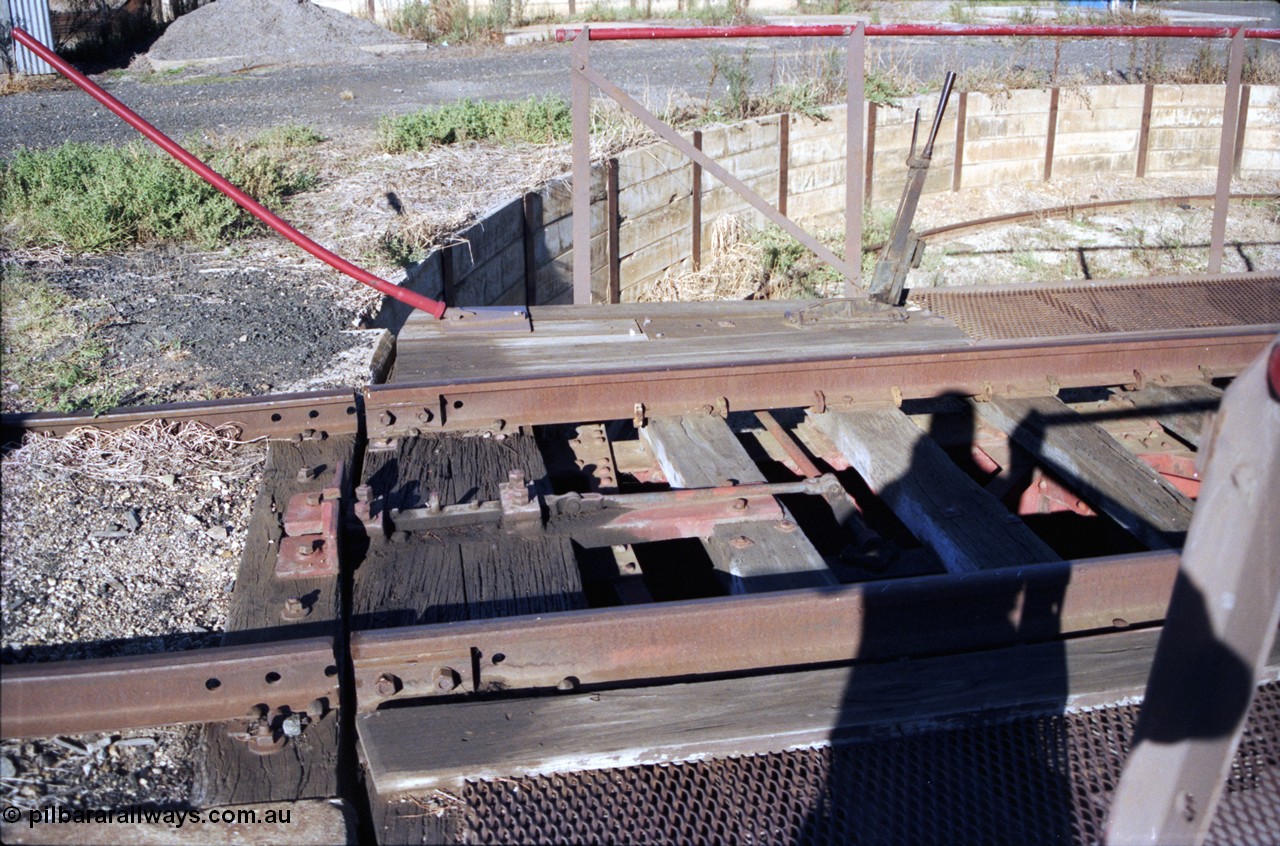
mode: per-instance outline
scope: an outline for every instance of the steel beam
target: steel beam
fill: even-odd
[[[671,680],[846,662],[932,654],[1154,623],[1162,620],[1179,560],[1176,552],[1152,553],[881,582],[623,608],[599,609],[354,633],[351,645],[359,709],[372,711],[387,700],[472,691],[579,687],[636,681]],[[875,635],[865,634],[868,615],[895,623],[875,627]]]

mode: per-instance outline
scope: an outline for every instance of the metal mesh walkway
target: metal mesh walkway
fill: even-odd
[[[964,331],[977,340],[1022,339],[1120,332],[1154,331],[1245,325],[1280,324],[1280,275],[1261,274],[1243,278],[1238,276],[1096,284],[1083,283],[1048,287],[1005,288],[1000,290],[926,289],[911,292],[910,300],[955,322]]]
[[[863,740],[844,745],[730,759],[468,783],[462,798],[467,808],[467,843],[526,842],[792,844],[806,843],[895,844],[1050,843],[1093,844],[1101,841],[1106,810],[1128,751],[1139,707],[1129,704],[1069,714],[1028,717]],[[1261,687],[1208,842],[1217,844],[1280,843],[1280,682]]]

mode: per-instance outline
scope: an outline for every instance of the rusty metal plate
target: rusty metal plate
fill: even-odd
[[[546,843],[550,842],[735,844],[878,843],[1055,843],[1094,844],[1102,841],[1105,816],[1132,738],[1139,706],[1126,704],[1063,715],[1026,716],[860,740],[843,745],[737,758],[467,783],[456,809],[467,843]],[[1207,842],[1215,844],[1280,842],[1280,682],[1261,687]]]
[[[952,320],[969,335],[978,340],[1007,340],[1123,332],[1144,332],[1178,329],[1280,324],[1280,274],[1235,274],[1228,276],[1173,279],[1135,282],[970,290],[917,290],[909,297],[927,309]]]

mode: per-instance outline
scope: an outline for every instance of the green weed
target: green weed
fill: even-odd
[[[7,267],[0,283],[0,309],[3,313],[2,330],[4,355],[0,362],[0,376],[4,384],[6,405],[69,412],[88,408],[96,413],[118,405],[129,387],[114,379],[105,366],[110,349],[79,314],[94,303],[76,301],[67,294],[41,281],[31,280],[17,268]]]
[[[570,106],[563,98],[549,95],[542,97],[532,97],[519,101],[474,101],[467,99],[409,114],[385,118],[378,123],[379,147],[388,152],[402,152],[427,149],[435,145],[484,140],[507,142],[545,143],[568,140],[572,133]]]
[[[0,223],[7,241],[16,246],[61,246],[75,252],[104,252],[146,242],[192,241],[209,248],[254,231],[257,222],[233,202],[171,158],[138,142],[121,147],[69,142],[49,150],[20,149],[0,165]],[[244,144],[216,147],[199,143],[190,146],[194,154],[243,190],[269,207],[280,208],[287,197],[315,186],[314,172],[287,162],[280,152]]]
[[[327,139],[312,127],[300,124],[287,124],[262,131],[250,141],[250,146],[258,148],[275,149],[301,149],[315,146],[323,142]]]
[[[966,25],[977,23],[978,17],[975,0],[967,0],[963,2],[956,0],[948,6],[947,16],[949,21],[957,24]]]
[[[465,0],[411,0],[391,13],[387,28],[399,34],[422,41],[457,44],[494,42],[501,40],[504,28],[524,23],[524,0],[494,0],[485,12],[472,12]]]

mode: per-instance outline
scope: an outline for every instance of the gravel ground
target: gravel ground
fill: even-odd
[[[363,48],[392,48],[413,43],[377,25],[328,8],[296,0],[219,0],[176,19],[137,63],[139,70],[159,69],[167,65],[194,64],[226,71],[237,71],[265,64],[321,64],[363,59],[369,54]]]
[[[217,646],[226,615],[265,454],[263,444],[237,444],[229,432],[152,423],[134,432],[73,434],[63,439],[38,437],[5,458],[0,470],[5,495],[0,500],[0,575],[4,589],[0,615],[0,646],[4,663],[89,658]],[[121,807],[142,802],[159,806],[189,804],[192,757],[199,730],[186,727],[0,742],[0,799],[21,809]]]

